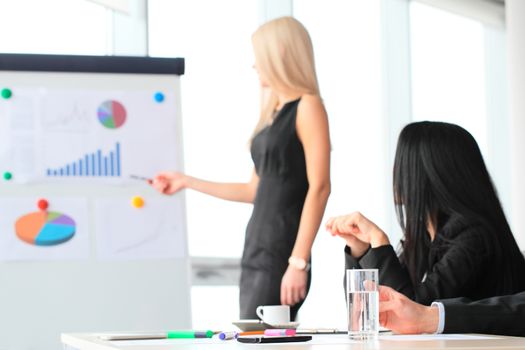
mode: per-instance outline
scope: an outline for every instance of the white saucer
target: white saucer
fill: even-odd
[[[300,322],[290,322],[282,324],[267,324],[260,320],[256,319],[247,319],[245,320],[239,320],[231,322],[236,326],[242,331],[255,331],[269,329],[295,329],[299,326]]]
[[[295,329],[299,326],[300,322],[287,322],[289,323],[277,324],[273,324],[269,325],[270,327],[278,329]]]

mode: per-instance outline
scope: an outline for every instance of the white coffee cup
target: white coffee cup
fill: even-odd
[[[286,324],[290,322],[290,307],[287,305],[268,305],[264,306],[257,306],[256,313],[263,322],[271,325],[275,325]]]

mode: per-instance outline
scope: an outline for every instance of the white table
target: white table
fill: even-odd
[[[274,348],[295,350],[312,349],[332,349],[336,350],[359,349],[403,350],[408,349],[492,349],[525,349],[525,338],[467,334],[468,335],[429,335],[413,336],[391,335],[381,335],[376,342],[353,342],[344,335],[325,335],[313,336],[312,341],[300,343],[264,344],[242,344],[234,340],[226,341],[215,339],[185,339],[120,341],[108,341],[102,340],[94,333],[75,334],[67,333],[62,335],[61,339],[65,349],[70,350],[175,350],[179,349],[194,350],[265,349]]]

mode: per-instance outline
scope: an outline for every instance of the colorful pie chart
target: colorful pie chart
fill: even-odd
[[[112,129],[117,129],[121,127],[125,123],[127,114],[125,109],[123,105],[119,102],[114,100],[110,100],[102,103],[98,108],[97,112],[100,123],[107,128]]]
[[[52,212],[40,211],[38,212],[34,212],[21,217],[15,222],[15,231],[18,238],[27,243],[38,246],[51,246],[60,244],[69,240],[74,236],[76,229],[75,221],[70,217],[64,214],[57,212]]]

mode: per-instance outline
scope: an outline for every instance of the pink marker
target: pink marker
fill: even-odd
[[[264,331],[264,335],[267,336],[295,336],[296,334],[296,330],[294,329],[267,329]]]

